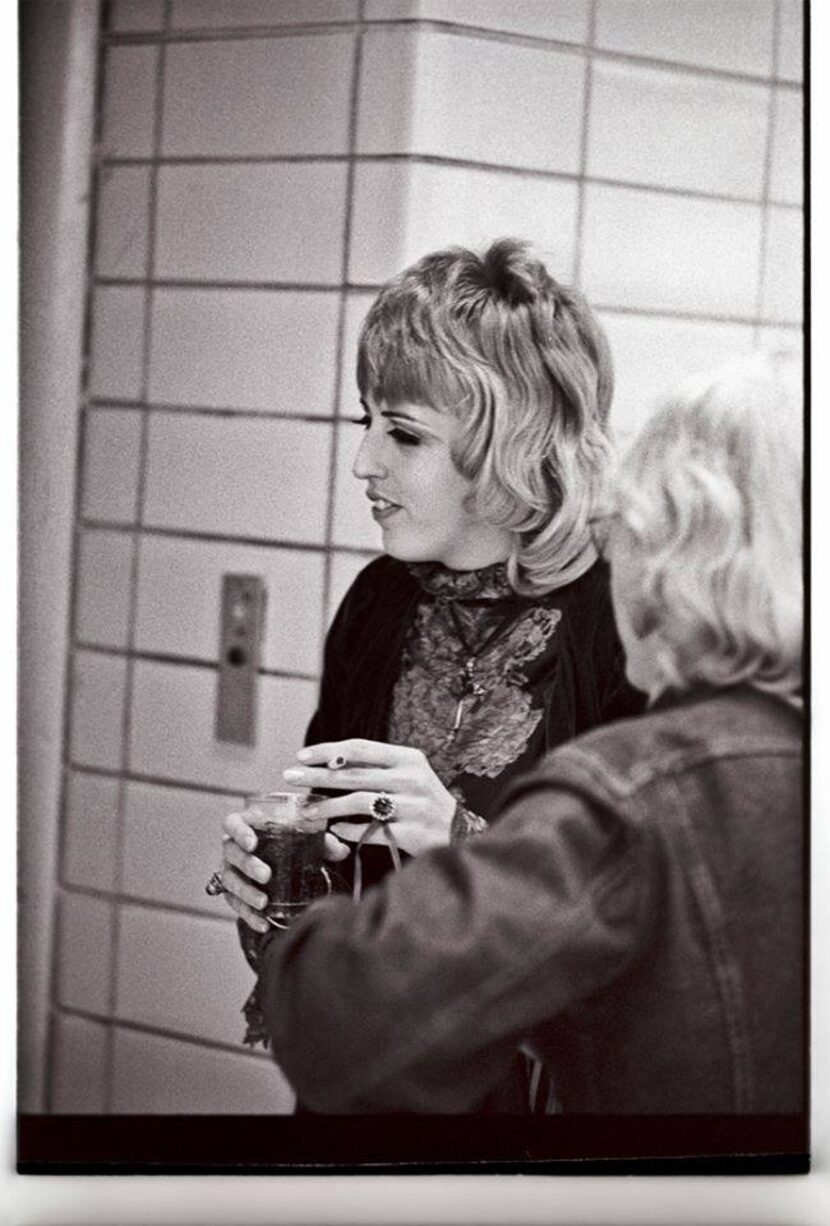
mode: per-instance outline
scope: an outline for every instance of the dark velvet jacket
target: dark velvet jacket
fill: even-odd
[[[505,814],[481,836],[425,854],[355,904],[334,898],[315,904],[288,934],[274,934],[263,951],[261,986],[273,1053],[302,1098],[318,1112],[467,1112],[505,1077],[523,1040],[553,1073],[559,1107],[567,1112],[656,1113],[791,1113],[805,1108],[805,864],[801,717],[783,702],[744,688],[663,701],[645,716],[603,727],[553,752],[512,789]]]

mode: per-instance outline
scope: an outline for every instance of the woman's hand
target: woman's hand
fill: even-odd
[[[424,753],[414,748],[360,739],[309,745],[296,755],[302,766],[283,771],[286,782],[310,788],[339,790],[349,794],[323,801],[314,806],[316,812],[328,821],[362,815],[373,818],[372,804],[382,791],[394,802],[394,837],[401,849],[412,855],[440,846],[448,845],[456,802],[432,769]],[[368,823],[341,822],[331,828],[339,838],[354,842],[360,838]],[[368,842],[385,842],[382,832],[378,831]]]
[[[269,900],[264,888],[271,876],[271,868],[253,854],[257,844],[256,832],[246,821],[246,811],[228,814],[223,821],[225,833],[222,842],[222,863],[221,880],[225,891],[223,896],[234,912],[253,930],[262,933],[270,931],[269,922],[260,913],[266,906]],[[339,840],[327,832],[325,836],[325,858],[330,861],[341,861],[350,854],[349,849]]]

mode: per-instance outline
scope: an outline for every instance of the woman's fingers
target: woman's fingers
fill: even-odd
[[[324,858],[330,862],[338,862],[347,858],[351,853],[351,849],[331,833],[326,832],[324,838]]]
[[[255,912],[245,903],[231,894],[224,894],[224,898],[233,911],[252,929],[260,933],[268,932],[270,926],[266,920]]]
[[[326,799],[315,803],[311,811],[315,817],[319,817],[327,821],[354,816],[371,816],[371,804],[377,799],[378,792],[370,792],[361,791],[350,793],[344,796]]]
[[[308,765],[325,765],[335,769],[351,766],[388,767],[399,764],[408,751],[406,747],[358,738],[352,738],[341,741],[315,744],[302,749],[296,754],[298,761]]]
[[[227,815],[223,820],[223,827],[226,833],[239,847],[250,852],[256,849],[257,841],[255,832],[245,820],[244,813],[235,812]]]
[[[330,829],[340,839],[351,844],[357,844],[371,823],[366,822],[340,822],[333,825]],[[364,840],[364,845],[371,844],[388,846],[388,841],[382,827],[378,828]],[[351,850],[347,848],[347,855]]]
[[[244,851],[233,841],[223,844],[223,864],[228,865],[233,865],[250,880],[264,884],[268,881],[271,875],[271,869],[265,862],[255,856]]]
[[[226,865],[222,871],[221,878],[228,900],[231,901],[231,896],[245,903],[255,910],[262,910],[267,904],[268,898],[266,893],[233,867]]]
[[[347,792],[393,790],[398,781],[397,774],[387,769],[367,767],[345,767],[337,770],[318,767],[299,767],[285,770],[282,775],[286,782],[304,787],[315,789],[328,789]]]

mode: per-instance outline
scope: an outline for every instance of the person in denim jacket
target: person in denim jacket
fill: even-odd
[[[651,696],[645,715],[601,727],[549,753],[528,775],[510,784],[501,818],[478,838],[428,852],[355,903],[340,897],[313,904],[289,932],[269,935],[262,951],[260,987],[274,1057],[306,1103],[326,1112],[469,1112],[498,1083],[520,1046],[532,1052],[556,1090],[547,1103],[565,1112],[654,1113],[798,1113],[805,1102],[804,822],[802,804],[801,402],[798,375],[785,360],[763,355],[688,382],[650,419],[621,464],[608,505],[594,523],[598,547],[612,562],[612,594],[631,681]]]

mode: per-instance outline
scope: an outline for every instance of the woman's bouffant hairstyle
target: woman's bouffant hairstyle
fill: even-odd
[[[459,246],[427,255],[384,286],[367,315],[359,339],[357,379],[363,399],[392,406],[406,402],[454,412],[463,427],[452,457],[459,472],[473,483],[469,509],[484,521],[513,532],[514,546],[508,561],[508,578],[516,591],[534,596],[563,586],[585,572],[596,559],[586,525],[610,455],[606,427],[613,386],[611,358],[605,334],[581,294],[558,283],[522,241],[501,238],[480,255]]]
[[[626,528],[640,595],[629,614],[636,633],[653,634],[660,688],[687,689],[697,685],[722,687],[744,683],[798,701],[802,678],[803,599],[802,590],[802,495],[803,395],[798,364],[788,355],[759,353],[687,381],[657,409],[624,457],[617,475],[617,508]]]

